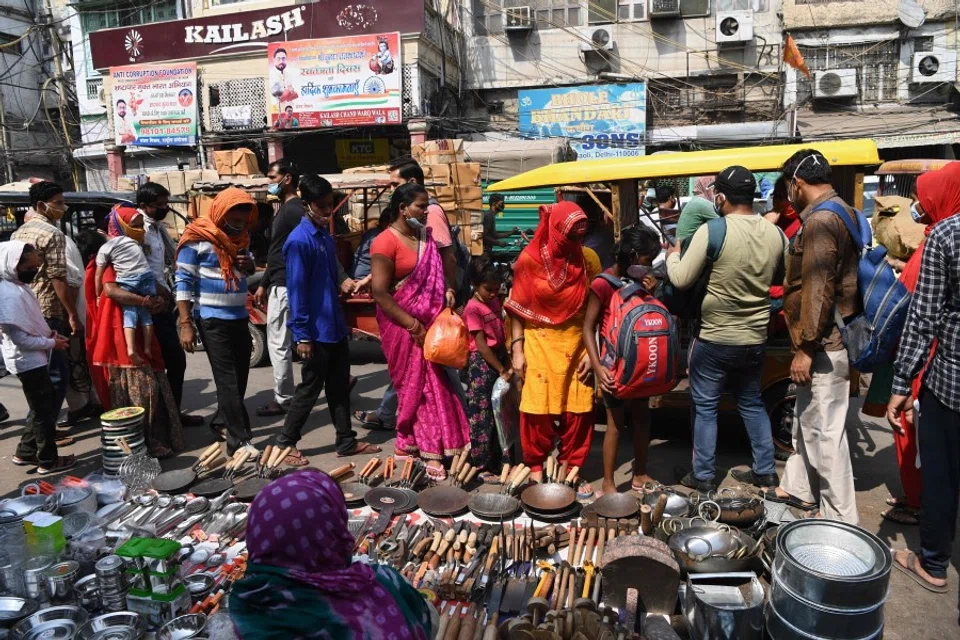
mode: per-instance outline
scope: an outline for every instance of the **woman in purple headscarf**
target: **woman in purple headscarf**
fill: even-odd
[[[229,611],[237,634],[242,640],[392,638],[399,640],[425,640],[431,636],[431,618],[427,602],[395,570],[381,565],[372,566],[352,562],[353,538],[347,528],[348,515],[343,495],[337,483],[320,471],[304,470],[283,477],[271,483],[258,494],[250,508],[247,526],[249,562],[245,577],[235,584],[229,598]]]

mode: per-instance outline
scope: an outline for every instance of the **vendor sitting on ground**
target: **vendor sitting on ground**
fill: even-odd
[[[351,562],[354,539],[347,529],[348,515],[343,494],[338,484],[327,475],[317,471],[304,470],[280,478],[262,490],[251,505],[247,525],[248,566],[244,578],[235,584],[229,598],[229,612],[238,636],[243,640],[290,639],[320,637],[336,640],[391,637],[421,640],[433,637],[430,609],[423,597],[391,567]]]

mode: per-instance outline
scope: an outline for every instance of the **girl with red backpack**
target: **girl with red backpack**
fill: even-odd
[[[615,293],[623,284],[623,280],[639,284],[649,293],[657,287],[657,280],[650,267],[661,251],[662,247],[656,232],[642,224],[622,230],[620,242],[615,247],[616,263],[591,282],[587,308],[583,326],[583,339],[607,413],[607,428],[603,445],[603,463],[604,475],[602,489],[604,494],[618,492],[614,477],[621,432],[626,428],[626,412],[628,408],[634,427],[634,458],[632,488],[638,491],[644,483],[653,481],[646,471],[650,433],[650,422],[647,398],[620,399],[615,395],[616,381],[610,368],[606,345],[602,353],[598,338],[608,334],[614,315],[611,305]]]

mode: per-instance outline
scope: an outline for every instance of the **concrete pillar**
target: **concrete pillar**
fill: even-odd
[[[267,146],[268,162],[271,164],[280,160],[284,157],[284,152],[282,139],[276,138],[267,139]]]
[[[108,150],[107,155],[107,161],[109,174],[110,188],[116,190],[118,187],[119,178],[124,174],[124,157],[125,147],[118,146]]]
[[[411,120],[407,125],[410,133],[411,141],[411,145],[422,144],[426,142],[429,129],[429,125],[423,120]]]

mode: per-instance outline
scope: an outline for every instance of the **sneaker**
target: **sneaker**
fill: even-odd
[[[77,462],[75,456],[70,455],[68,456],[60,456],[54,464],[50,466],[37,466],[37,475],[46,475],[58,473],[71,469],[76,466]]]
[[[711,481],[703,481],[696,479],[692,471],[683,477],[680,481],[680,484],[688,488],[693,489],[702,493],[709,493],[717,490],[717,483]]]
[[[761,488],[775,487],[779,486],[780,482],[779,476],[775,473],[762,475],[755,474],[752,469],[742,470],[731,470],[731,476],[740,483],[751,485]]]

